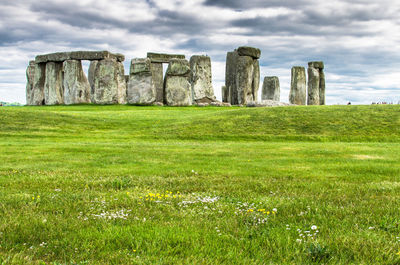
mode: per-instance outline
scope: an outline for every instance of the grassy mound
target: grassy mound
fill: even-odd
[[[267,108],[165,107],[103,106],[76,106],[0,108],[0,228],[0,263],[11,264],[105,264],[188,264],[258,264],[262,263],[293,264],[322,263],[395,264],[400,262],[400,162],[400,105],[354,106],[316,106]]]

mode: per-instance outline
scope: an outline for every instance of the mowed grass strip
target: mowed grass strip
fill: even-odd
[[[0,263],[10,264],[294,264],[324,263],[339,264],[400,264],[400,106],[324,106],[261,108],[227,108],[104,106],[73,106],[0,108]]]

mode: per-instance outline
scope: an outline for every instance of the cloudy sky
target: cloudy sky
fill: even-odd
[[[324,60],[327,83],[327,104],[342,104],[348,101],[360,104],[366,104],[376,101],[400,102],[400,0],[332,0],[328,1],[314,0],[112,0],[43,0],[39,1],[21,0],[0,0],[0,101],[18,102],[25,103],[25,72],[28,62],[38,54],[75,50],[106,50],[126,54],[125,68],[128,72],[130,59],[137,57],[145,57],[147,52],[183,53],[188,57],[195,54],[206,54],[212,57],[213,84],[217,98],[221,95],[220,88],[224,83],[226,52],[243,45],[258,47],[263,51],[260,60],[262,76],[279,76],[281,85],[281,100],[287,103],[290,84],[290,70],[293,65],[306,66],[308,61]]]

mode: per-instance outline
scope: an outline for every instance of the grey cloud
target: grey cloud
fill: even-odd
[[[241,0],[207,0],[203,3],[208,6],[215,6],[223,8],[238,9],[258,8],[269,7],[289,7],[293,8],[299,6],[307,4],[310,1],[300,0],[249,0],[245,1]]]

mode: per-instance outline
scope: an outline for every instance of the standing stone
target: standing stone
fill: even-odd
[[[98,61],[94,73],[94,91],[93,102],[97,104],[126,104],[126,86],[124,74],[124,68],[122,63],[114,59],[107,59],[102,60]]]
[[[267,100],[280,101],[280,87],[279,78],[275,76],[268,76],[264,78],[264,79],[262,91],[262,100]]]
[[[192,98],[194,102],[200,101],[204,98],[215,99],[214,92],[212,85],[211,61],[210,56],[203,56],[195,55],[190,58],[190,78],[192,94]]]
[[[67,105],[71,104],[90,103],[90,85],[86,76],[83,71],[81,61],[77,60],[67,60],[63,62],[64,78],[63,84],[64,86],[64,103]]]
[[[308,68],[308,100],[307,104],[310,105],[318,105],[320,104],[319,100],[319,96],[320,80],[319,69],[312,67],[312,66]]]
[[[163,87],[164,83],[163,76],[163,67],[162,63],[153,63],[152,61],[151,66],[152,77],[156,91],[156,102],[158,102],[162,103],[163,101],[164,96],[163,94],[164,90]]]
[[[164,85],[164,89],[165,103],[171,106],[186,106],[192,104],[191,87],[189,80],[190,73],[190,69],[189,62],[183,59],[171,59],[168,66],[165,79]]]
[[[156,100],[156,89],[153,78],[151,67],[151,62],[149,58],[137,58],[131,60],[130,74],[127,91],[127,100],[129,104],[153,104]]]
[[[326,103],[325,86],[325,75],[322,68],[321,70],[320,68],[320,82],[319,95],[320,105],[325,105]]]
[[[236,86],[236,75],[237,59],[239,56],[236,50],[232,52],[228,52],[227,54],[226,61],[225,84],[226,88],[228,93],[227,92],[227,97],[228,101],[226,101],[230,103],[233,105],[237,105],[238,103],[238,98]]]
[[[237,60],[236,75],[236,84],[238,104],[240,105],[244,105],[250,102],[254,101],[253,92],[253,85],[254,65],[253,58],[248,56],[239,56]]]
[[[256,59],[254,59],[253,62],[254,70],[253,77],[252,90],[253,98],[252,102],[253,101],[257,102],[258,100],[258,94],[260,79],[260,70],[259,61]],[[257,50],[259,50],[258,48]]]
[[[91,102],[94,102],[94,96],[95,92],[94,83],[95,72],[98,62],[97,60],[94,60],[90,62],[90,64],[88,72],[88,79],[90,86],[90,96]]]
[[[324,63],[321,61],[314,61],[308,63],[309,68],[309,101],[310,99],[312,104],[308,103],[311,105],[325,105],[325,75],[323,70],[324,68]],[[318,100],[316,100],[317,93],[316,90],[318,90]],[[310,86],[314,90],[312,91],[310,90]],[[318,71],[318,77],[316,74]],[[311,71],[311,76],[310,74]]]
[[[45,72],[46,64],[44,63],[37,63],[36,62],[34,71],[33,87],[31,97],[31,105],[45,105],[44,89],[45,79]]]
[[[46,62],[45,79],[44,91],[45,99],[45,105],[54,105],[63,104],[64,102],[63,96],[64,92],[63,85],[63,64],[59,62]]]
[[[26,86],[26,105],[32,105],[33,93],[34,82],[35,70],[36,66],[35,61],[30,61],[28,66],[26,70],[27,85]]]
[[[260,79],[260,70],[258,58],[261,56],[261,51],[257,48],[242,46],[232,52],[227,52],[226,67],[226,79],[225,83],[228,93],[228,101],[233,105],[241,104],[245,105],[249,102],[258,101],[258,94]]]
[[[291,104],[302,105],[306,105],[306,80],[305,67],[295,66],[291,68],[291,85],[289,97],[289,101]]]
[[[127,102],[127,84],[125,78],[125,74],[124,67],[123,63],[118,61],[116,65],[117,65],[116,69],[117,71],[116,75],[117,83],[117,98],[118,104],[126,104]]]
[[[222,102],[226,102],[224,103],[228,102],[228,94],[227,87],[225,86],[221,86],[221,92],[222,98]]]

